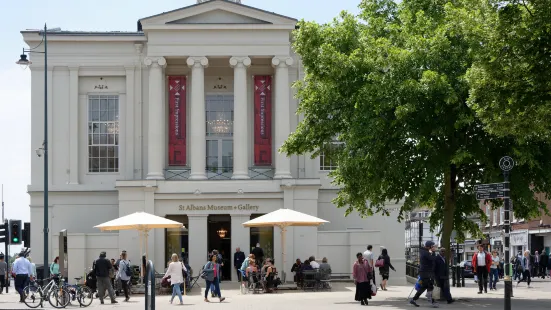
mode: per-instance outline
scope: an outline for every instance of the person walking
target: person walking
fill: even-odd
[[[241,282],[242,280],[242,274],[240,270],[240,269],[242,265],[245,260],[245,254],[240,249],[240,247],[238,247],[237,246],[236,251],[234,254],[234,267],[236,270],[238,282]]]
[[[165,274],[164,279],[170,277],[171,284],[173,289],[171,298],[170,303],[172,304],[174,297],[177,295],[180,301],[180,305],[183,305],[183,302],[181,288],[181,284],[184,283],[184,278],[183,273],[188,271],[187,270],[183,263],[179,261],[178,255],[175,252],[171,257],[171,261],[167,270]]]
[[[489,282],[490,290],[496,290],[496,285],[499,279],[499,273],[500,259],[498,255],[496,250],[492,250],[492,262],[490,267]]]
[[[24,302],[25,296],[24,290],[26,281],[30,276],[31,281],[35,281],[32,275],[32,266],[30,262],[26,259],[23,252],[19,254],[12,267],[12,271],[15,275],[15,290],[19,293],[20,297],[20,303]]]
[[[368,299],[372,298],[371,284],[371,280],[373,277],[373,269],[367,260],[365,260],[362,253],[356,253],[357,260],[353,266],[353,277],[355,285],[356,285],[355,300],[361,302],[361,305],[368,305]]]
[[[5,258],[4,254],[0,254],[0,294],[4,293],[3,292],[4,287],[7,287],[8,273],[7,267],[7,263],[5,262]]]
[[[363,257],[373,268],[374,264],[374,256],[372,250],[372,245],[368,245],[367,248],[367,250],[363,253]]]
[[[543,249],[541,254],[540,257],[540,273],[539,275],[543,278],[541,279],[545,279],[547,268],[549,258],[547,253],[545,249]]]
[[[131,279],[131,274],[130,263],[127,259],[127,254],[125,251],[121,253],[120,258],[117,264],[118,268],[117,274],[116,276],[118,280],[121,284],[125,297],[125,302],[128,302],[130,297],[129,294],[129,282]]]
[[[435,263],[435,277],[437,284],[441,291],[448,304],[452,304],[455,300],[451,296],[449,281],[449,268],[446,262],[446,248],[440,248],[439,253],[436,258]]]
[[[102,251],[99,256],[99,257],[94,263],[94,270],[96,277],[97,282],[98,298],[100,299],[100,303],[104,305],[104,300],[105,292],[107,289],[112,304],[118,303],[115,299],[115,294],[110,282],[109,274],[113,267],[111,261],[106,258],[106,252]]]
[[[478,252],[473,255],[472,262],[473,270],[478,277],[478,282],[479,290],[478,294],[487,293],[488,281],[488,275],[490,271],[490,268],[492,264],[492,258],[490,254],[486,252],[483,245],[479,243],[478,248]]]
[[[386,248],[382,248],[381,254],[378,258],[378,261],[382,259],[384,263],[383,262],[383,266],[379,267],[379,272],[382,278],[382,280],[380,284],[381,289],[384,291],[388,290],[387,289],[387,283],[389,278],[390,268],[394,271],[396,271],[394,267],[392,266],[388,252]]]
[[[208,293],[212,284],[215,290],[215,294],[219,299],[221,303],[226,299],[221,296],[219,282],[220,284],[221,271],[221,267],[217,260],[217,255],[212,255],[209,262],[206,263],[203,269],[203,271],[205,274],[206,285],[204,297],[204,302],[210,302],[208,298]]]
[[[429,302],[434,309],[439,307],[437,302],[433,300],[432,295],[434,287],[434,280],[435,276],[434,274],[436,257],[435,254],[436,250],[435,243],[431,241],[427,241],[424,248],[420,248],[419,259],[420,257],[419,272],[419,278],[418,282],[420,286],[415,295],[409,302],[414,306],[419,307],[419,306],[416,302],[425,291],[427,291],[427,298]]]
[[[533,265],[533,259],[531,255],[529,250],[524,251],[524,256],[521,261],[522,271],[523,278],[517,282],[517,286],[522,282],[526,281],[528,286],[529,287],[530,287],[531,279],[531,269]]]

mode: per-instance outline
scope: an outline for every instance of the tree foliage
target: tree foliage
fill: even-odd
[[[551,2],[547,0],[492,0],[497,13],[492,18],[484,19],[480,22],[486,27],[481,27],[480,48],[474,63],[467,76],[471,86],[471,96],[468,102],[491,133],[501,136],[513,136],[521,142],[534,139],[550,141],[551,135]],[[480,18],[475,13],[474,18]]]
[[[533,192],[551,192],[551,154],[551,146],[541,141],[519,144],[513,137],[490,135],[477,115],[468,104],[470,87],[465,75],[477,58],[476,42],[482,31],[466,23],[473,14],[470,10],[476,7],[478,17],[492,13],[492,6],[472,6],[479,1],[405,0],[398,4],[390,0],[365,0],[360,3],[361,12],[359,17],[343,12],[329,24],[301,21],[295,35],[294,49],[301,56],[305,71],[304,81],[295,82],[300,103],[298,112],[305,116],[281,149],[288,154],[301,154],[311,152],[316,157],[325,144],[337,137],[344,145],[333,150],[332,155],[339,167],[330,173],[341,189],[334,203],[346,209],[347,215],[356,209],[362,217],[378,213],[388,214],[384,204],[390,201],[404,201],[399,216],[418,207],[432,208],[431,226],[442,224],[442,244],[448,248],[452,229],[456,230],[461,240],[467,231],[479,235],[479,228],[469,217],[485,218],[473,191],[473,185],[482,182],[499,182],[503,179],[497,163],[502,156],[510,155],[518,161],[512,175],[512,191],[516,216],[528,218],[545,209],[545,205],[534,198]]]

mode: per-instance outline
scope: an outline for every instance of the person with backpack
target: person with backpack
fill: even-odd
[[[394,267],[392,266],[388,252],[386,248],[382,248],[381,254],[378,258],[374,266],[379,268],[379,272],[382,278],[382,280],[380,284],[381,290],[386,291],[387,282],[389,278],[390,270],[396,271]]]
[[[420,307],[416,302],[425,291],[427,291],[427,298],[429,302],[433,308],[438,308],[439,306],[437,302],[433,300],[432,295],[434,287],[435,271],[436,254],[436,250],[435,243],[431,241],[427,241],[424,248],[420,248],[419,256],[420,260],[419,269],[419,288],[413,298],[408,302],[416,307]]]
[[[122,252],[120,256],[121,257],[118,263],[118,267],[117,278],[120,282],[124,292],[125,298],[125,302],[129,302],[129,281],[131,280],[132,272],[130,267],[130,263],[127,259],[127,254],[126,252]]]
[[[220,302],[222,302],[226,299],[221,296],[219,282],[221,275],[221,265],[217,262],[218,258],[217,255],[212,255],[209,262],[207,262],[203,268],[202,272],[201,277],[206,280],[206,285],[204,297],[204,302],[210,302],[208,298],[208,293],[211,287],[211,283],[214,287],[215,291],[215,295],[219,298]]]

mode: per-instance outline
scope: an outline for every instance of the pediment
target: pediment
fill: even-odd
[[[241,14],[237,14],[223,10],[219,9],[191,16],[185,18],[169,22],[166,24],[271,24],[273,23],[264,20],[247,16]]]
[[[172,11],[140,19],[138,22],[138,30],[159,29],[170,29],[192,27],[200,27],[200,25],[212,25],[216,27],[224,25],[235,26],[241,25],[251,27],[247,25],[257,25],[263,27],[276,27],[276,26],[293,29],[297,22],[296,19],[263,10],[238,3],[221,0],[213,0],[193,5]]]

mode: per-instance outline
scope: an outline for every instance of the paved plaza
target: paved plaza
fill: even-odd
[[[191,309],[226,309],[257,310],[330,309],[355,309],[363,306],[354,301],[354,286],[350,283],[336,283],[332,292],[281,291],[276,294],[255,294],[241,295],[237,285],[233,283],[224,282],[222,288],[222,294],[227,298],[222,304],[211,298],[211,303],[205,303],[198,289],[193,291],[191,295],[185,296],[183,306],[169,304],[169,295],[156,296],[156,309],[161,310],[178,308]],[[453,288],[452,293],[458,302],[452,304],[440,303],[440,309],[463,309],[492,310],[503,309],[503,289],[498,287],[498,291],[478,296],[476,286],[470,279],[465,288]],[[532,284],[532,288],[527,288],[525,283],[514,289],[514,297],[512,303],[512,309],[549,309],[551,305],[551,280],[540,280]],[[400,286],[398,287],[391,287],[385,292],[380,291],[369,303],[369,307],[373,309],[416,309],[408,304],[406,298],[411,291],[412,286]],[[122,298],[118,298],[120,304],[112,305],[107,302],[102,306],[97,299],[89,308],[94,309],[144,309],[144,295],[133,295],[129,303],[122,302]],[[18,297],[12,289],[9,294],[0,295],[0,309],[28,309],[25,305],[17,303]],[[429,308],[427,303],[422,297],[419,303],[422,308]],[[78,309],[78,306],[69,306],[68,309]],[[54,309],[46,303],[45,308]]]

